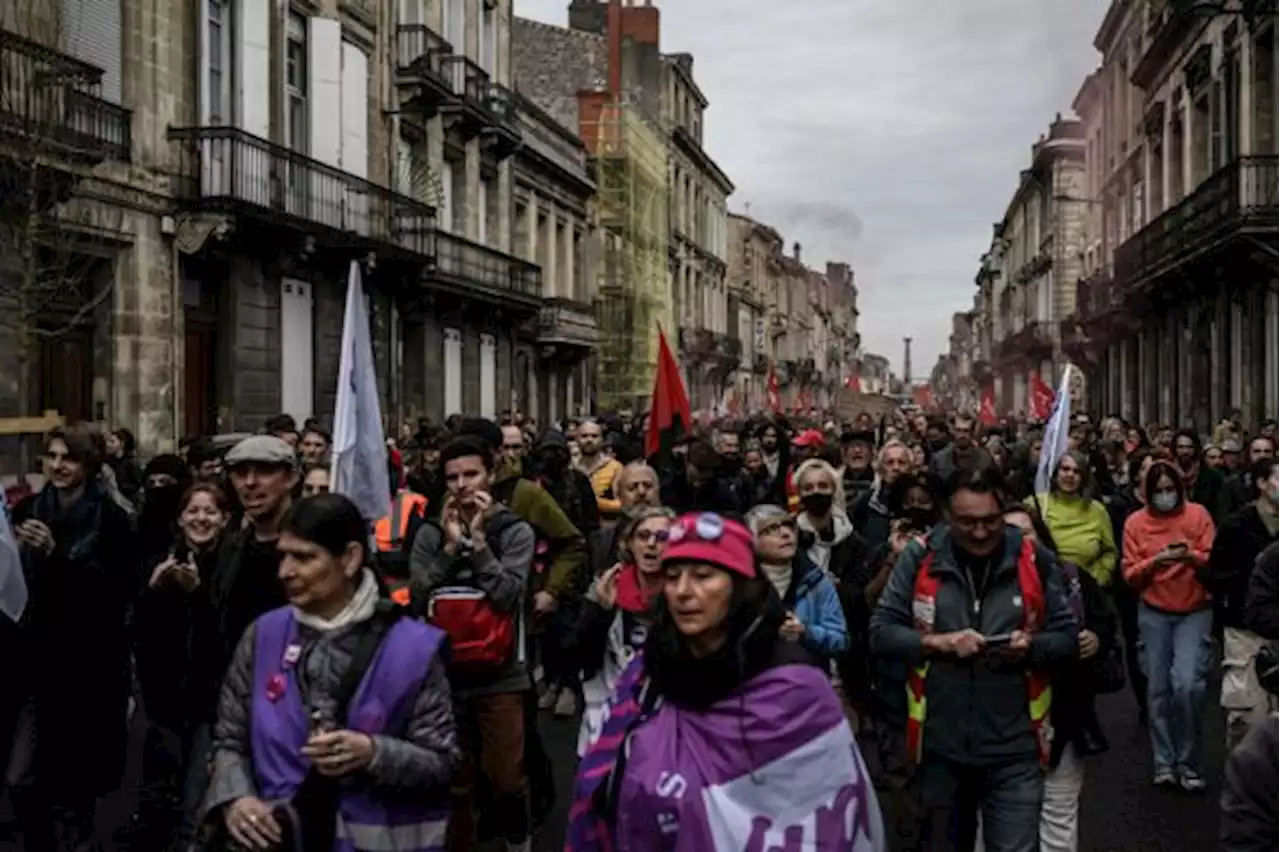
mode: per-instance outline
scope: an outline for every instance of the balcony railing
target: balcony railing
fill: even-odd
[[[425,24],[402,24],[397,27],[397,70],[400,74],[417,76],[427,74],[441,81],[449,81],[444,60],[452,54],[454,48],[451,44]]]
[[[446,232],[437,234],[437,265],[434,276],[465,287],[479,286],[501,294],[515,295],[537,300],[541,294],[541,268],[517,258]]]
[[[1182,201],[1165,211],[1117,248],[1114,261],[1116,279],[1127,289],[1168,271],[1192,256],[1239,231],[1269,232],[1273,239],[1277,227],[1278,175],[1277,156],[1251,156],[1240,158],[1216,171]]]
[[[557,343],[589,348],[597,344],[599,335],[594,310],[592,305],[574,300],[561,298],[548,299],[540,311],[538,339],[541,343]]]
[[[106,159],[129,161],[131,149],[131,111],[100,98],[103,70],[14,33],[0,29],[0,133],[31,149],[30,156],[46,156],[57,153],[98,162]]]
[[[1164,0],[1164,3],[1152,2],[1148,4],[1149,14],[1153,16],[1147,20],[1146,45],[1140,59],[1131,72],[1131,81],[1140,88],[1147,89],[1155,80],[1198,19],[1214,13],[1213,3],[1202,0]]]
[[[431,258],[435,251],[435,210],[430,206],[233,127],[170,128],[169,137],[179,143],[180,159],[179,195],[192,206],[275,219],[302,228],[324,229],[349,240],[392,246],[413,254]]]
[[[451,55],[442,58],[441,63],[443,72],[454,94],[478,106],[486,107],[489,94],[489,75],[476,63],[465,56]]]

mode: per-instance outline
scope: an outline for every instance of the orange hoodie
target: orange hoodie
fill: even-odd
[[[1169,613],[1187,613],[1201,609],[1209,604],[1210,596],[1196,576],[1197,570],[1206,564],[1213,544],[1214,526],[1208,511],[1198,503],[1184,502],[1182,510],[1170,515],[1155,514],[1145,507],[1129,516],[1125,523],[1123,533],[1122,570],[1125,580],[1140,592],[1142,600],[1151,606]],[[1153,558],[1167,546],[1176,543],[1187,544],[1189,560],[1157,566]]]

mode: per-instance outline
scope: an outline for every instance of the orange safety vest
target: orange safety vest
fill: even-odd
[[[1017,571],[1023,610],[1023,630],[1029,633],[1036,631],[1044,622],[1046,607],[1043,585],[1036,561],[1034,541],[1024,539],[1018,558]],[[909,672],[907,683],[908,714],[906,732],[908,760],[919,765],[923,756],[923,735],[927,712],[926,680],[930,666],[929,661],[923,661]],[[1052,694],[1049,676],[1042,671],[1028,670],[1026,678],[1030,719],[1035,736],[1041,765],[1046,767],[1050,759],[1052,732],[1049,716]],[[933,632],[940,581],[931,571],[934,552],[929,550],[916,571],[912,610],[916,626],[922,635]]]
[[[391,512],[377,521],[374,529],[377,548],[380,553],[398,552],[402,550],[410,519],[412,515],[424,516],[428,502],[427,498],[411,491],[399,491],[392,502]]]

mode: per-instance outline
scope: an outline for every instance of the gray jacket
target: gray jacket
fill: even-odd
[[[530,574],[535,553],[535,535],[532,527],[508,509],[500,507],[486,523],[486,538],[489,546],[482,551],[448,555],[445,551],[445,538],[441,528],[433,524],[424,525],[415,539],[410,558],[410,575],[415,599],[425,600],[438,588],[455,585],[472,587],[484,592],[494,609],[515,614],[519,625],[523,625],[527,611]],[[454,692],[463,697],[525,691],[531,685],[524,644],[524,629],[517,630],[517,651],[503,666],[480,677],[450,674]]]
[[[365,772],[374,785],[417,794],[437,790],[450,782],[461,760],[450,690],[442,660],[438,655],[433,661],[402,731],[374,736],[375,757]],[[246,796],[257,796],[250,747],[251,702],[254,679],[254,626],[249,627],[238,643],[223,683],[213,735],[213,774],[204,804],[206,813]],[[362,633],[357,625],[322,634],[300,623],[296,626],[302,646],[298,678],[303,706],[315,706],[315,697],[335,695]]]
[[[1046,602],[1045,625],[1032,636],[1030,649],[1023,665],[1009,665],[983,655],[967,659],[932,657],[926,682],[927,714],[924,733],[925,756],[967,765],[987,765],[1037,759],[1037,746],[1030,722],[1025,667],[1041,668],[1078,656],[1077,623],[1066,599],[1053,553],[1038,547],[1037,558]],[[935,607],[934,631],[943,633],[972,628],[987,636],[1005,634],[1021,629],[1023,617],[1016,567],[1022,536],[1014,527],[1005,527],[1002,560],[987,581],[984,595],[974,605],[976,594],[964,572],[956,565],[950,529],[941,523],[931,531],[925,545],[913,541],[900,555],[869,624],[871,653],[915,665],[922,657],[922,635],[914,624],[913,603],[917,571],[928,549],[935,553],[930,570],[940,581]]]

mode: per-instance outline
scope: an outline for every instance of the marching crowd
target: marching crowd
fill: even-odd
[[[1013,852],[1077,850],[1086,765],[1107,751],[1107,723],[1093,709],[1097,695],[1131,690],[1150,736],[1151,783],[1199,795],[1206,788],[1201,729],[1212,665],[1219,661],[1231,756],[1220,802],[1222,850],[1276,850],[1277,425],[1247,435],[1230,419],[1206,442],[1193,431],[1077,417],[1045,488],[1034,487],[1043,434],[1035,424],[920,413],[840,422],[821,413],[760,415],[673,435],[626,411],[542,429],[518,414],[408,426],[387,442],[388,510],[371,524],[347,497],[330,492],[330,436],[322,424],[280,416],[229,446],[206,435],[139,465],[130,434],[73,423],[43,441],[44,487],[9,508],[10,546],[30,597],[17,621],[0,618],[0,751],[12,819],[0,835],[33,852],[91,849],[96,802],[122,782],[130,714],[139,706],[146,720],[139,799],[127,849],[283,849],[376,852],[529,848],[558,797],[569,801],[565,850],[975,850]],[[579,724],[575,787],[557,790],[539,727]]]

